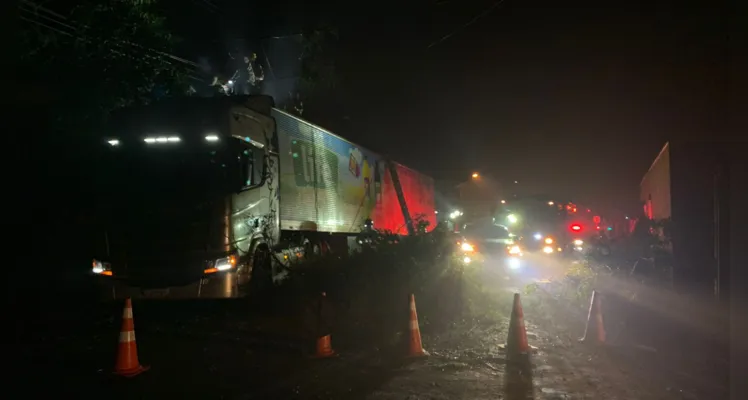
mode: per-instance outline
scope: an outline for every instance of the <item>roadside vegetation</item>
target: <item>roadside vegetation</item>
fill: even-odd
[[[338,343],[366,341],[380,347],[401,344],[409,324],[409,298],[411,294],[415,297],[420,327],[424,334],[438,334],[453,329],[500,320],[503,309],[482,306],[486,304],[496,304],[496,293],[482,284],[479,274],[482,270],[480,261],[465,263],[450,236],[439,231],[410,237],[403,237],[394,243],[384,240],[351,255],[320,257],[289,267],[287,278],[273,290],[269,302],[276,305],[271,314],[299,314],[305,336],[310,339],[332,333]]]

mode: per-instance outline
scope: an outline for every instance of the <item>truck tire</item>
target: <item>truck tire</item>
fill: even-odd
[[[272,270],[271,255],[267,249],[263,248],[259,248],[255,250],[252,260],[252,267],[249,285],[250,289],[250,296],[262,296],[268,293],[273,286],[272,279]]]

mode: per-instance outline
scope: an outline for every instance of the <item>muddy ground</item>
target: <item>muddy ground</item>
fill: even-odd
[[[436,295],[416,299],[424,345],[432,356],[421,359],[408,359],[402,342],[407,328],[407,298],[397,299],[396,304],[402,304],[402,316],[382,317],[371,304],[372,314],[355,320],[342,311],[331,310],[328,316],[333,346],[340,356],[322,360],[312,358],[315,333],[321,328],[309,328],[309,311],[295,300],[281,301],[269,312],[259,313],[249,299],[202,301],[135,301],[134,316],[140,361],[152,369],[132,380],[112,376],[122,304],[74,306],[65,312],[56,312],[17,332],[16,349],[21,356],[14,366],[15,382],[26,396],[104,396],[108,398],[144,398],[171,397],[213,399],[553,399],[725,399],[724,385],[717,376],[682,372],[671,349],[650,349],[666,341],[642,339],[632,330],[615,338],[617,342],[601,348],[578,344],[586,316],[581,308],[553,295],[555,281],[544,283],[545,289],[522,295],[529,342],[537,348],[528,367],[509,365],[500,346],[506,339],[513,292],[521,283],[483,272],[470,279],[480,281],[480,291],[473,282],[456,292],[438,288]],[[609,306],[612,333],[619,328],[621,311]],[[689,349],[696,351],[693,337]],[[628,325],[638,324],[632,316]],[[639,309],[634,315],[647,314]]]

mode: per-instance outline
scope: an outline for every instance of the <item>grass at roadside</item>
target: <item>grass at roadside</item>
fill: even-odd
[[[558,300],[571,305],[576,308],[584,309],[588,307],[590,298],[601,275],[600,271],[589,260],[581,260],[572,262],[567,270],[563,280],[559,280],[545,284],[533,283],[526,286],[524,290],[525,294],[533,294],[542,291]]]
[[[372,347],[384,347],[397,344],[407,330],[409,313],[408,300],[411,294],[415,295],[420,326],[424,334],[438,334],[458,327],[464,329],[477,324],[496,323],[509,308],[506,304],[502,307],[485,306],[496,304],[496,293],[484,286],[480,274],[482,267],[480,261],[465,265],[455,253],[453,241],[437,234],[404,238],[398,245],[385,245],[356,254],[345,256],[317,258],[292,267],[285,281],[274,290],[272,303],[281,304],[272,313],[291,315],[299,322],[297,330],[302,332],[307,342],[331,332],[341,346],[360,347],[362,343]]]

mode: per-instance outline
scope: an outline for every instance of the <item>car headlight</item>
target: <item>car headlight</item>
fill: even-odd
[[[546,237],[548,238],[545,238],[544,242],[546,243],[544,244],[549,244],[549,245],[554,243],[554,241],[551,237]]]
[[[553,253],[554,250],[553,247],[549,246],[544,246],[542,250],[544,253],[548,254]]]
[[[463,251],[470,252],[474,251],[474,247],[470,244],[466,242],[465,242],[461,244],[461,250]]]
[[[520,259],[513,257],[507,260],[508,265],[510,269],[516,269],[520,268],[521,264],[521,263]]]
[[[542,239],[542,235],[539,233],[535,233],[533,236],[535,240],[539,240],[538,241]]]
[[[515,245],[509,248],[509,254],[516,255],[521,254],[521,249],[519,246]]]
[[[573,241],[574,245],[579,246],[583,245],[583,240],[577,239]]]

